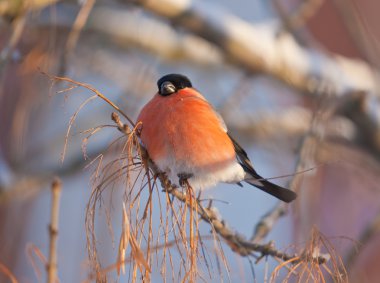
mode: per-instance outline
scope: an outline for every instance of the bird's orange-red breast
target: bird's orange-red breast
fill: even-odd
[[[157,81],[158,91],[154,96],[142,109],[137,119],[139,125],[141,142],[148,152],[150,157],[162,172],[166,173],[173,184],[178,185],[186,179],[195,190],[208,188],[215,185],[219,182],[238,183],[245,181],[256,187],[267,192],[284,201],[288,202],[296,198],[295,193],[267,181],[256,173],[246,153],[240,146],[228,133],[223,120],[202,95],[192,87],[190,80],[185,76],[177,74],[168,74]]]

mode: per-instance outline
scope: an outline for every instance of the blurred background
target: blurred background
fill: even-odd
[[[66,83],[52,81],[47,74],[68,77],[91,85],[111,99],[134,120],[140,109],[157,92],[156,81],[167,73],[184,73],[223,116],[231,134],[245,147],[258,172],[265,177],[274,177],[314,168],[304,173],[272,180],[279,184],[296,190],[299,196],[290,206],[287,215],[279,220],[265,240],[273,240],[278,249],[283,250],[291,246],[302,249],[309,240],[313,229],[319,230],[344,262],[349,282],[378,282],[380,278],[378,263],[380,258],[380,108],[378,83],[380,24],[378,14],[380,3],[374,0],[304,0],[175,1],[49,0],[1,0],[0,8],[0,264],[8,268],[19,282],[45,282],[45,267],[37,251],[48,255],[51,193],[50,188],[54,175],[62,180],[58,249],[58,276],[61,282],[81,282],[89,278],[91,271],[87,254],[85,220],[86,208],[92,189],[91,176],[96,166],[86,166],[100,154],[105,153],[112,142],[121,135],[115,128],[107,127],[88,138],[90,132],[85,131],[101,125],[113,125],[110,116],[114,109],[99,99],[92,100],[81,109],[68,133],[71,117],[92,94],[86,89],[69,89]],[[249,238],[261,217],[277,204],[277,200],[251,188],[222,184],[206,193],[203,197],[217,199],[214,204],[230,227]],[[116,262],[121,219],[121,203],[116,200],[126,187],[120,186],[105,193],[114,201],[106,201],[96,225],[100,261],[106,266]],[[279,263],[267,257],[251,267],[250,260],[239,256],[224,245],[223,250],[228,261],[228,268],[210,267],[212,275],[198,281],[265,282]],[[157,267],[152,274],[152,282],[177,281],[183,277],[162,276]],[[117,272],[113,270],[107,275],[110,282],[118,282]],[[340,281],[326,272],[326,282]],[[10,282],[7,276],[0,272],[0,282]],[[107,221],[108,210],[118,212]],[[211,228],[205,223],[202,232],[206,235]],[[278,283],[287,276],[284,272],[277,279]],[[131,280],[127,273],[120,282]]]

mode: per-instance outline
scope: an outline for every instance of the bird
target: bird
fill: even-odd
[[[260,176],[255,170],[246,152],[230,134],[223,119],[201,93],[193,87],[189,78],[185,75],[172,73],[162,76],[157,82],[158,91],[153,97],[141,110],[137,119],[137,126],[140,143],[147,151],[150,159],[154,162],[160,171],[166,175],[174,186],[183,187],[187,182],[194,190],[201,191],[213,187],[220,183],[234,183],[242,186],[243,181],[285,202],[291,202],[297,197],[296,193],[273,183]]]

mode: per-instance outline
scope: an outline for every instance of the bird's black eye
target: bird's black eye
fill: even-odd
[[[178,74],[168,74],[159,79],[157,83],[159,95],[166,96],[188,87],[191,89],[192,85],[190,81],[186,76]]]
[[[177,91],[175,86],[170,82],[169,81],[164,81],[160,86],[160,88],[159,92],[161,95],[166,96],[176,92]]]

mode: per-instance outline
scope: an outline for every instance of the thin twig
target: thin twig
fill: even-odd
[[[268,234],[272,229],[277,220],[283,216],[286,215],[287,211],[287,205],[283,202],[278,202],[276,206],[265,214],[261,218],[257,224],[256,224],[253,235],[251,237],[251,241],[256,243],[260,243]]]
[[[96,1],[97,0],[86,0],[79,12],[76,18],[70,33],[67,40],[64,52],[61,63],[60,70],[59,74],[65,74],[67,62],[71,53],[75,47],[79,38],[81,32],[83,28],[86,23]]]
[[[59,212],[59,208],[61,189],[62,189],[61,185],[61,181],[57,178],[52,182],[52,194],[51,217],[51,223],[49,227],[49,236],[50,240],[49,247],[49,258],[48,263],[46,268],[47,270],[47,283],[54,283],[58,281],[57,274],[57,242],[58,234]]]
[[[41,73],[49,77],[53,82],[60,81],[64,81],[69,83],[73,85],[83,87],[91,91],[110,105],[116,110],[125,118],[127,119],[130,124],[134,127],[135,127],[135,125],[133,121],[129,118],[127,114],[126,114],[113,102],[95,88],[89,84],[79,82],[72,79],[66,77],[62,77],[51,75],[43,71],[41,71]]]
[[[81,32],[85,24],[94,5],[96,0],[86,0],[76,18],[75,22],[74,22],[72,30],[69,35],[66,45],[66,52],[70,52],[75,46],[79,38]]]
[[[9,279],[11,283],[18,283],[18,281],[14,275],[4,264],[0,263],[0,273],[2,273]]]

